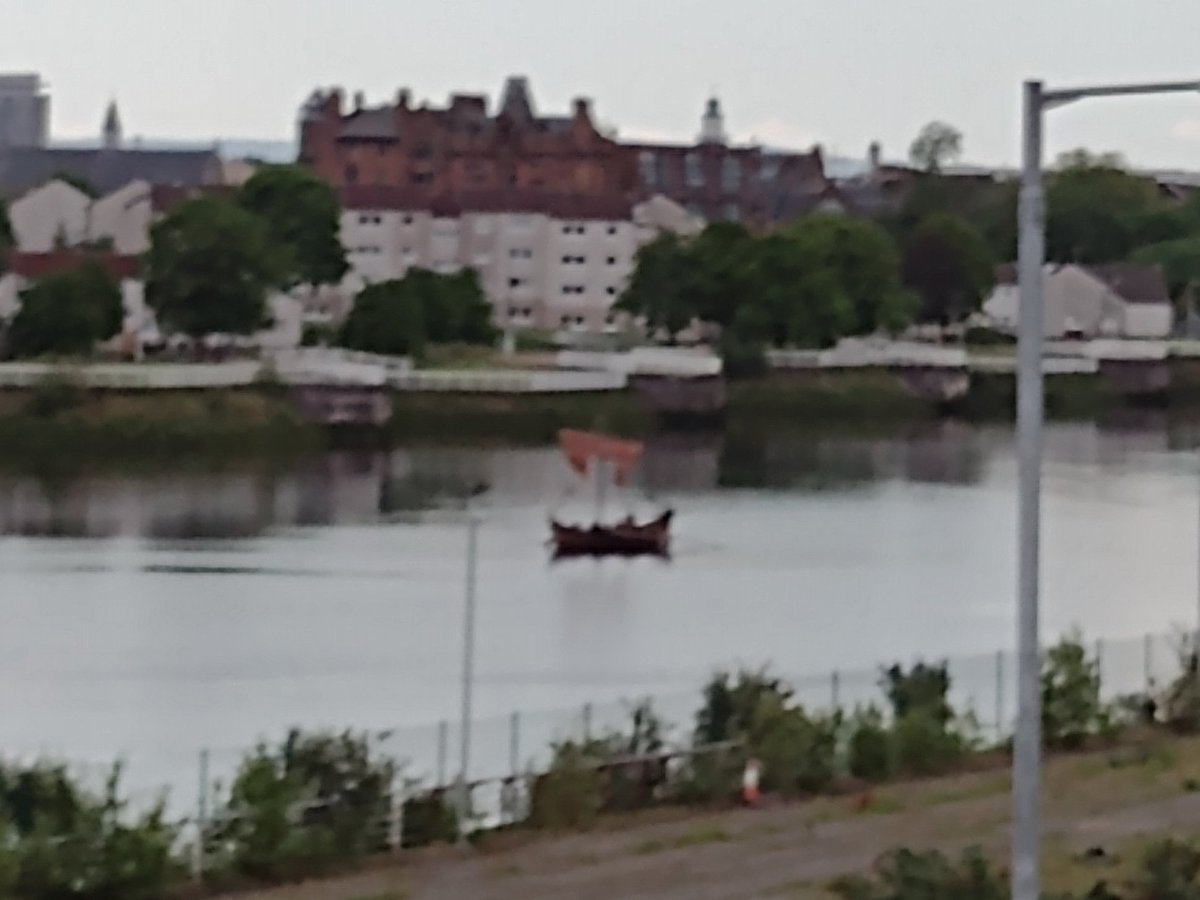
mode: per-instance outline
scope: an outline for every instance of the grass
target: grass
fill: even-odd
[[[673,850],[731,842],[736,839],[730,832],[719,826],[695,827],[672,838],[646,840],[633,846],[630,851],[635,856],[651,855]]]

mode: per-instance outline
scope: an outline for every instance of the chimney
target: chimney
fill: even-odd
[[[401,109],[407,111],[409,108],[411,100],[411,94],[409,88],[402,88],[398,90],[396,98],[396,106]]]
[[[873,141],[869,146],[868,151],[868,174],[873,177],[879,174],[882,162],[881,158],[882,154],[881,144],[877,141]]]
[[[591,115],[590,100],[586,98],[576,98],[573,102],[574,118],[590,121]]]
[[[355,111],[362,111],[365,104],[365,96],[364,92],[360,90],[355,92],[354,97],[354,107]]]

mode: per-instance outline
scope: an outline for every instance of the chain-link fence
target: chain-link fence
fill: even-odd
[[[701,684],[694,691],[533,712],[526,711],[475,719],[470,725],[465,774],[462,723],[449,720],[424,726],[405,726],[369,734],[372,756],[387,760],[395,773],[386,809],[375,809],[368,833],[374,850],[397,849],[406,844],[405,810],[414,811],[415,798],[434,798],[434,806],[461,809],[464,774],[471,827],[493,827],[525,820],[534,774],[548,770],[557,745],[569,740],[578,743],[630,732],[634,706],[647,701],[664,728],[662,748],[619,765],[679,765],[682,759],[723,749],[696,745],[693,736],[696,714],[703,701]],[[221,853],[222,835],[228,833],[228,810],[221,805],[240,768],[255,748],[231,747],[199,749],[191,759],[140,754],[125,762],[124,793],[136,807],[167,795],[169,808],[183,824],[182,832],[198,875]],[[1010,736],[1015,715],[1016,654],[1008,650],[986,654],[925,660],[946,665],[950,678],[949,701],[955,712],[972,723],[981,741],[998,743]],[[1189,636],[1182,634],[1096,641],[1088,647],[1099,673],[1102,699],[1111,702],[1128,695],[1158,695],[1180,675],[1192,646]],[[849,711],[872,704],[887,713],[883,666],[792,677],[787,672],[775,671],[793,690],[795,701],[810,712]],[[83,765],[72,769],[97,787],[112,771],[109,766]],[[293,819],[321,814],[317,807],[290,810]],[[902,666],[918,660],[898,660]]]

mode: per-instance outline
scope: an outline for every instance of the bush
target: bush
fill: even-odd
[[[166,822],[161,802],[142,815],[130,815],[126,802],[120,799],[120,769],[115,766],[102,794],[96,795],[77,785],[61,767],[39,764],[29,768],[3,768],[0,772],[0,867],[0,896],[39,898],[77,898],[81,900],[157,900],[167,894],[182,872],[171,852],[177,837],[176,828]]]
[[[873,705],[856,712],[850,723],[850,734],[848,744],[848,758],[850,775],[868,781],[883,781],[893,774],[893,759],[892,736],[885,724],[879,710]]]
[[[836,774],[836,762],[841,716],[839,711],[829,715],[809,715],[803,708],[785,706],[777,698],[764,697],[758,708],[750,734],[748,751],[758,759],[762,766],[762,785],[765,790],[810,794],[827,789],[832,783]]]
[[[458,818],[457,811],[449,799],[445,789],[439,788],[406,799],[403,806],[403,831],[400,844],[405,848],[422,847],[437,843],[450,842],[456,839],[458,834]]]
[[[602,778],[595,764],[595,745],[568,741],[555,745],[552,763],[547,771],[533,778],[531,787],[529,823],[533,828],[556,829],[587,827],[593,823],[600,810],[602,802]]]
[[[757,711],[763,702],[777,702],[781,705],[787,705],[793,693],[781,680],[770,675],[764,670],[753,672],[741,670],[734,679],[727,673],[717,673],[703,689],[704,702],[697,714],[693,742],[697,747],[746,737],[750,729]]]
[[[898,663],[883,671],[880,684],[892,707],[894,719],[899,720],[914,712],[924,711],[936,722],[947,725],[953,717],[953,711],[948,700],[950,681],[947,662],[943,661],[937,665],[918,662],[907,672]]]
[[[1193,900],[1200,897],[1200,851],[1195,847],[1173,839],[1167,839],[1151,846],[1146,851],[1139,871],[1130,884],[1130,896],[1152,900]]]
[[[896,721],[893,730],[896,764],[898,770],[908,775],[927,776],[946,772],[960,762],[968,748],[966,740],[948,724],[941,721],[931,708],[921,707],[910,712]]]
[[[956,864],[939,851],[919,852],[903,849],[888,854],[876,861],[872,877],[853,876],[838,879],[829,886],[832,892],[844,900],[968,900],[1007,900],[1009,888],[1006,875],[994,867],[977,847],[965,852]]]
[[[1008,346],[1015,345],[1016,341],[1015,336],[995,329],[981,326],[971,326],[964,332],[964,340],[967,345],[974,346]]]
[[[260,747],[241,764],[224,807],[216,816],[207,843],[218,848],[214,864],[232,874],[265,881],[288,880],[324,872],[335,866],[348,864],[384,847],[395,764],[371,756],[368,738],[347,732],[340,735],[321,733],[306,735],[293,730],[279,748]]]
[[[1088,737],[1107,728],[1107,720],[1100,696],[1100,680],[1099,661],[1089,655],[1078,634],[1067,636],[1046,652],[1041,674],[1042,730],[1043,742],[1048,748],[1072,750],[1080,748]]]

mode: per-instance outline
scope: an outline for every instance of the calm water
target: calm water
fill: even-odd
[[[810,434],[779,439],[694,437],[656,441],[649,450],[645,478],[655,496],[678,510],[674,560],[548,563],[546,511],[582,518],[591,505],[553,449],[412,449],[385,456],[334,454],[287,473],[66,478],[0,477],[0,749],[99,761],[123,754],[148,777],[180,779],[202,745],[227,753],[292,725],[415,726],[457,714],[465,538],[463,523],[440,499],[480,480],[490,484],[481,532],[477,711],[485,716],[643,695],[693,693],[714,666],[767,663],[795,675],[871,666],[882,660],[997,650],[1013,642],[1015,475],[1012,431],[943,423],[881,438]],[[1048,427],[1044,527],[1044,627],[1053,634],[1078,623],[1089,635],[1132,636],[1195,620],[1200,492],[1194,429],[1148,418],[1109,427],[1058,424]]]

